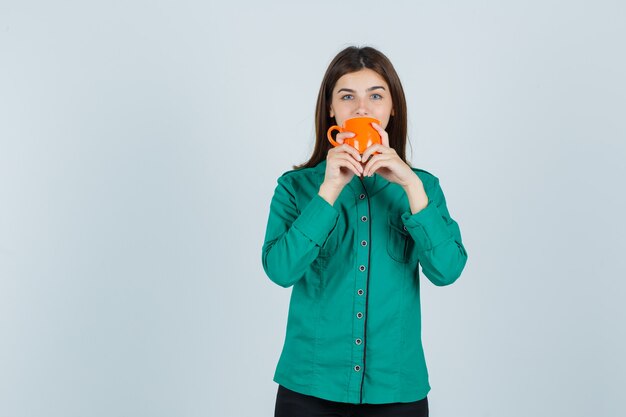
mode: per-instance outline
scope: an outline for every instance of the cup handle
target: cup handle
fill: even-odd
[[[340,127],[336,125],[334,125],[329,128],[327,132],[327,137],[331,144],[335,147],[337,147],[341,145],[332,138],[332,133],[334,130],[338,130],[339,132],[343,132],[343,129]]]

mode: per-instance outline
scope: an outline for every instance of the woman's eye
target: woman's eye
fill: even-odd
[[[377,100],[382,99],[382,96],[379,94],[373,94],[372,97],[373,98]]]
[[[352,95],[345,95],[340,98],[343,100],[351,99],[352,97]]]

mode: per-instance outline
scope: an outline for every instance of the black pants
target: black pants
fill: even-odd
[[[323,399],[298,393],[279,385],[276,400],[275,417],[428,417],[428,404],[427,397],[419,401],[406,403],[372,404],[354,404],[330,401]]]

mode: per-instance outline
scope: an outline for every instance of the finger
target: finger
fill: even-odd
[[[378,159],[376,158],[380,156],[378,155],[373,155],[371,159],[367,161],[364,166],[363,173],[364,176],[369,176],[369,175],[371,171],[371,167]]]
[[[352,146],[345,144],[344,144],[337,147],[333,148],[328,152],[333,151],[336,153],[347,153],[351,155],[355,160],[360,162],[362,160],[361,156],[357,150]]]
[[[374,173],[379,169],[383,167],[389,167],[391,164],[391,158],[389,156],[380,154],[382,155],[377,155],[373,156],[371,160],[365,165],[363,172],[363,176],[370,176]]]
[[[389,147],[389,141],[387,132],[378,124],[374,122],[372,122],[372,126],[377,130],[381,137],[382,144],[387,147]]]
[[[364,152],[362,156],[362,161],[367,161],[370,156],[376,152],[385,153],[389,153],[392,149],[383,145],[379,144],[375,144],[370,146],[364,151]]]
[[[345,132],[341,132],[336,135],[335,141],[341,144],[343,144],[346,138],[354,137],[356,135],[352,132],[346,131]]]
[[[345,168],[349,170],[358,176],[361,176],[363,168],[352,158],[348,156],[344,155],[342,156],[338,156],[335,163],[338,168]]]
[[[362,167],[361,163],[355,160],[355,159],[352,154],[350,154],[347,152],[341,152],[341,150],[337,148],[336,147],[337,150],[333,152],[329,152],[329,154],[327,158],[330,163],[335,163],[336,161],[345,160],[350,162],[356,167]]]
[[[339,164],[340,163],[344,163],[349,164],[357,171],[357,175],[361,175],[363,171],[363,166],[358,162],[351,156],[346,154],[339,154],[335,157]]]
[[[377,161],[364,170],[363,176],[370,176],[370,177],[380,169],[383,168],[387,167],[385,161]]]

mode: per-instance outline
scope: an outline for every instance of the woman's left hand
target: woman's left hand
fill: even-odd
[[[380,135],[382,140],[382,144],[375,144],[367,148],[362,155],[362,161],[367,161],[364,166],[363,176],[371,176],[375,173],[377,173],[387,180],[398,184],[406,188],[416,181],[422,183],[412,170],[399,156],[394,149],[389,146],[389,140],[387,132],[381,126],[376,123],[371,124],[377,130]]]

